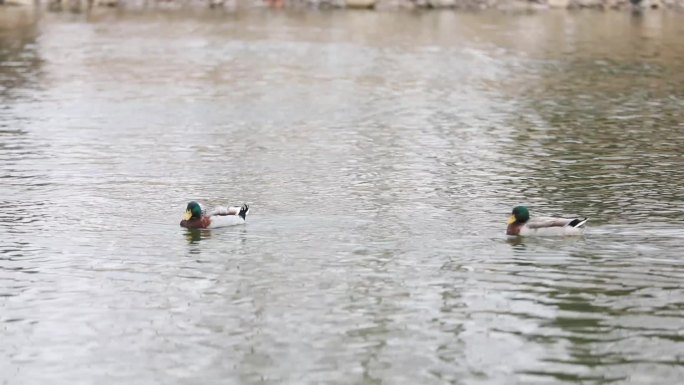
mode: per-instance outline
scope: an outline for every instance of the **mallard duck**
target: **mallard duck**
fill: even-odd
[[[523,206],[517,206],[512,210],[512,214],[508,220],[507,235],[518,236],[562,236],[581,235],[584,231],[584,226],[589,218],[574,218],[570,219],[547,217],[530,218],[529,210]]]
[[[213,210],[207,215],[199,203],[192,201],[187,204],[183,219],[180,223],[181,227],[197,229],[198,228],[213,228],[236,225],[245,223],[247,214],[249,210],[249,206],[244,204],[240,207],[218,207]]]

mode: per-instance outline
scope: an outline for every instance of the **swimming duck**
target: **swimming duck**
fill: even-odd
[[[564,236],[581,235],[584,231],[584,226],[589,218],[574,218],[570,219],[547,217],[530,218],[529,212],[526,206],[517,206],[512,210],[512,214],[508,220],[507,235],[534,236]]]
[[[218,207],[213,210],[207,215],[198,202],[192,201],[187,204],[185,215],[179,226],[193,229],[202,228],[213,228],[236,225],[245,223],[247,214],[249,210],[248,205],[244,204],[240,207]]]

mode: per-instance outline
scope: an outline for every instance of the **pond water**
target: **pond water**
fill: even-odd
[[[0,7],[0,384],[134,384],[481,384],[584,383],[674,384],[684,378],[684,135],[684,14],[654,12],[638,17],[619,12],[465,13],[443,12],[203,12],[98,10],[89,14],[47,13]],[[513,205],[527,204],[533,215],[589,216],[585,237],[558,239],[506,239],[505,221]],[[248,225],[190,232],[178,226],[187,202],[195,198],[207,206],[249,203]]]

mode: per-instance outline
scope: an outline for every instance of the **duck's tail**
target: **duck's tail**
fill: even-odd
[[[243,204],[240,209],[239,213],[237,214],[244,220],[246,220],[246,216],[249,210],[249,206],[247,204]]]
[[[573,219],[568,225],[575,228],[579,228],[584,226],[588,220],[588,218],[579,219],[581,218],[575,218],[577,219]]]

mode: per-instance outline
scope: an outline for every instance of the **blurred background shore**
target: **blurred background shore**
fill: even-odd
[[[557,9],[575,10],[580,9],[611,10],[639,12],[659,9],[680,10],[684,9],[684,0],[0,0],[0,6],[17,6],[47,9],[53,11],[83,12],[98,7],[104,7],[124,9],[187,9],[204,8],[221,9],[233,11],[263,8],[318,9],[358,9],[382,11],[411,10],[427,10],[431,9],[442,10],[457,10],[474,11],[492,9],[507,11],[541,11]]]

